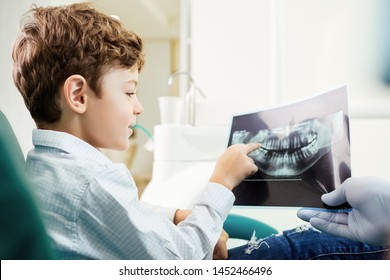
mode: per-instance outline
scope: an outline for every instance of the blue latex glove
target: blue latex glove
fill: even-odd
[[[326,205],[335,206],[348,202],[352,208],[350,211],[339,212],[326,209],[303,208],[298,211],[298,217],[309,222],[314,227],[324,232],[338,236],[355,240],[374,245],[390,245],[390,182],[376,177],[362,177],[358,178],[349,178],[335,190],[322,196],[322,200]]]

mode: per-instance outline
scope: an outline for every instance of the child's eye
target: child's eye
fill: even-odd
[[[127,95],[131,97],[132,96],[136,94],[135,92],[126,92]]]

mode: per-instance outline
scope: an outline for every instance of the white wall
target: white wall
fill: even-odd
[[[208,100],[235,104],[238,111],[254,104],[263,105],[269,105],[273,101],[270,95],[271,85],[271,73],[270,68],[272,51],[271,40],[271,16],[270,12],[271,6],[270,1],[246,0],[242,1],[226,0],[196,0],[191,2],[191,27],[190,66],[191,72],[198,85],[207,96]]]
[[[390,90],[381,80],[382,69],[380,52],[382,40],[382,9],[387,8],[383,0],[366,1],[362,0],[353,1],[345,0],[322,0],[318,1],[302,0],[283,1],[280,17],[283,22],[281,30],[281,80],[283,101],[289,101],[298,97],[304,97],[313,92],[319,92],[340,84],[347,84],[352,104],[356,100],[362,98],[370,98],[388,97]]]

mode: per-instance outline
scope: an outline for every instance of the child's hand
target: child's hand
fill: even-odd
[[[261,146],[257,143],[250,143],[248,144],[236,144],[229,147],[228,148],[217,161],[214,171],[209,181],[212,182],[218,183],[222,185],[231,190],[235,188],[242,180],[258,171],[258,168],[250,157],[247,155]]]
[[[226,260],[228,256],[227,246],[227,242],[229,238],[229,237],[228,233],[224,230],[222,230],[222,232],[214,248],[213,255],[213,260]]]

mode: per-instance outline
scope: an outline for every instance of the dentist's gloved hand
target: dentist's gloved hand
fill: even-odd
[[[390,245],[390,182],[376,177],[363,177],[359,178],[350,178],[345,181],[335,190],[320,197],[324,203],[331,206],[336,206],[348,202],[352,207],[351,211],[344,213],[339,213],[325,209],[321,209],[303,208],[298,211],[298,217],[309,222],[314,227],[324,232],[338,236],[355,240],[374,245]]]

